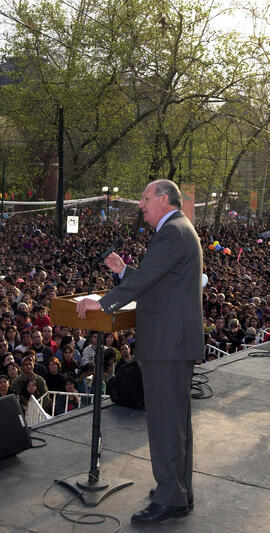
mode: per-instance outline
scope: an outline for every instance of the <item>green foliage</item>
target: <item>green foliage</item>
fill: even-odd
[[[57,153],[58,123],[57,111],[60,105],[64,108],[65,152],[65,186],[84,194],[96,194],[104,183],[118,186],[123,196],[137,197],[149,177],[167,177],[195,183],[202,199],[211,188],[227,192],[236,175],[231,169],[244,147],[252,148],[251,139],[257,127],[265,138],[269,136],[265,129],[269,108],[267,39],[263,36],[243,39],[233,32],[215,32],[211,26],[211,18],[218,14],[218,6],[206,0],[184,0],[177,2],[154,0],[81,0],[78,5],[69,8],[61,2],[50,0],[35,2],[24,0],[14,4],[14,14],[18,21],[14,35],[7,40],[2,51],[15,67],[11,74],[12,84],[1,87],[1,114],[5,116],[9,130],[15,132],[20,141],[9,139],[12,149],[9,156],[9,182],[14,184],[18,175],[38,189],[47,178],[49,158]]]

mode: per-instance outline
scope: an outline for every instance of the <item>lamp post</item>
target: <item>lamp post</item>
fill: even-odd
[[[113,193],[117,193],[118,191],[118,187],[114,187],[111,189],[107,186],[103,186],[102,188],[102,192],[106,194],[107,196],[106,210],[107,222],[109,219],[109,213],[110,195]]]

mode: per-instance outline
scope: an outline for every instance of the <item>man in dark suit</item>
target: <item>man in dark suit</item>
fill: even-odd
[[[77,304],[77,311],[80,317],[84,318],[86,309],[102,309],[108,313],[117,310],[132,300],[136,300],[136,358],[139,362],[143,377],[145,400],[153,474],[157,483],[156,489],[150,491],[151,503],[142,511],[133,515],[131,519],[133,523],[142,524],[158,522],[171,517],[186,516],[193,507],[192,476],[192,437],[190,403],[190,390],[195,360],[204,358],[203,326],[202,317],[202,253],[199,239],[192,225],[181,210],[181,194],[177,186],[169,180],[159,180],[149,184],[143,193],[139,206],[142,210],[144,218],[156,231],[138,269],[126,266],[118,255],[114,253],[108,256],[105,263],[122,277],[121,283],[98,302],[87,298]]]

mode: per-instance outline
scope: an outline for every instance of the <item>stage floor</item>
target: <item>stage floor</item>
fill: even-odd
[[[148,494],[150,488],[154,486],[149,455],[145,415],[143,411],[137,411],[107,403],[102,410],[102,435],[103,439],[101,477],[111,481],[117,478],[132,480],[133,484],[111,495],[95,507],[87,507],[64,487],[54,484],[55,480],[87,473],[89,469],[92,414],[90,407],[84,408],[78,416],[73,413],[66,418],[30,432],[32,436],[45,438],[47,445],[42,448],[26,450],[19,455],[0,461],[1,488],[0,505],[0,533],[68,533],[74,531],[99,533],[146,531],[160,529],[164,533],[269,533],[270,516],[270,357],[246,357],[242,351],[237,360],[230,357],[209,363],[203,367],[208,372],[209,382],[214,394],[212,398],[192,400],[194,440],[194,511],[184,518],[168,520],[160,524],[146,527],[130,525],[130,517],[133,512],[140,510],[149,503]],[[91,513],[110,515],[118,520],[108,519],[99,524],[85,525],[68,522],[59,511],[65,504],[68,511],[77,511],[77,515],[65,515],[77,522],[81,516]],[[103,518],[87,516],[84,521],[99,521]],[[54,508],[50,510],[44,503]]]

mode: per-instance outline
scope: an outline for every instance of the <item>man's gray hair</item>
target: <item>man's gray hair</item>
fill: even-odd
[[[168,196],[170,205],[174,206],[180,209],[181,209],[182,205],[182,196],[181,192],[176,184],[170,180],[164,179],[162,180],[158,180],[153,182],[156,186],[155,192],[155,196],[159,196],[165,194],[169,195]]]

